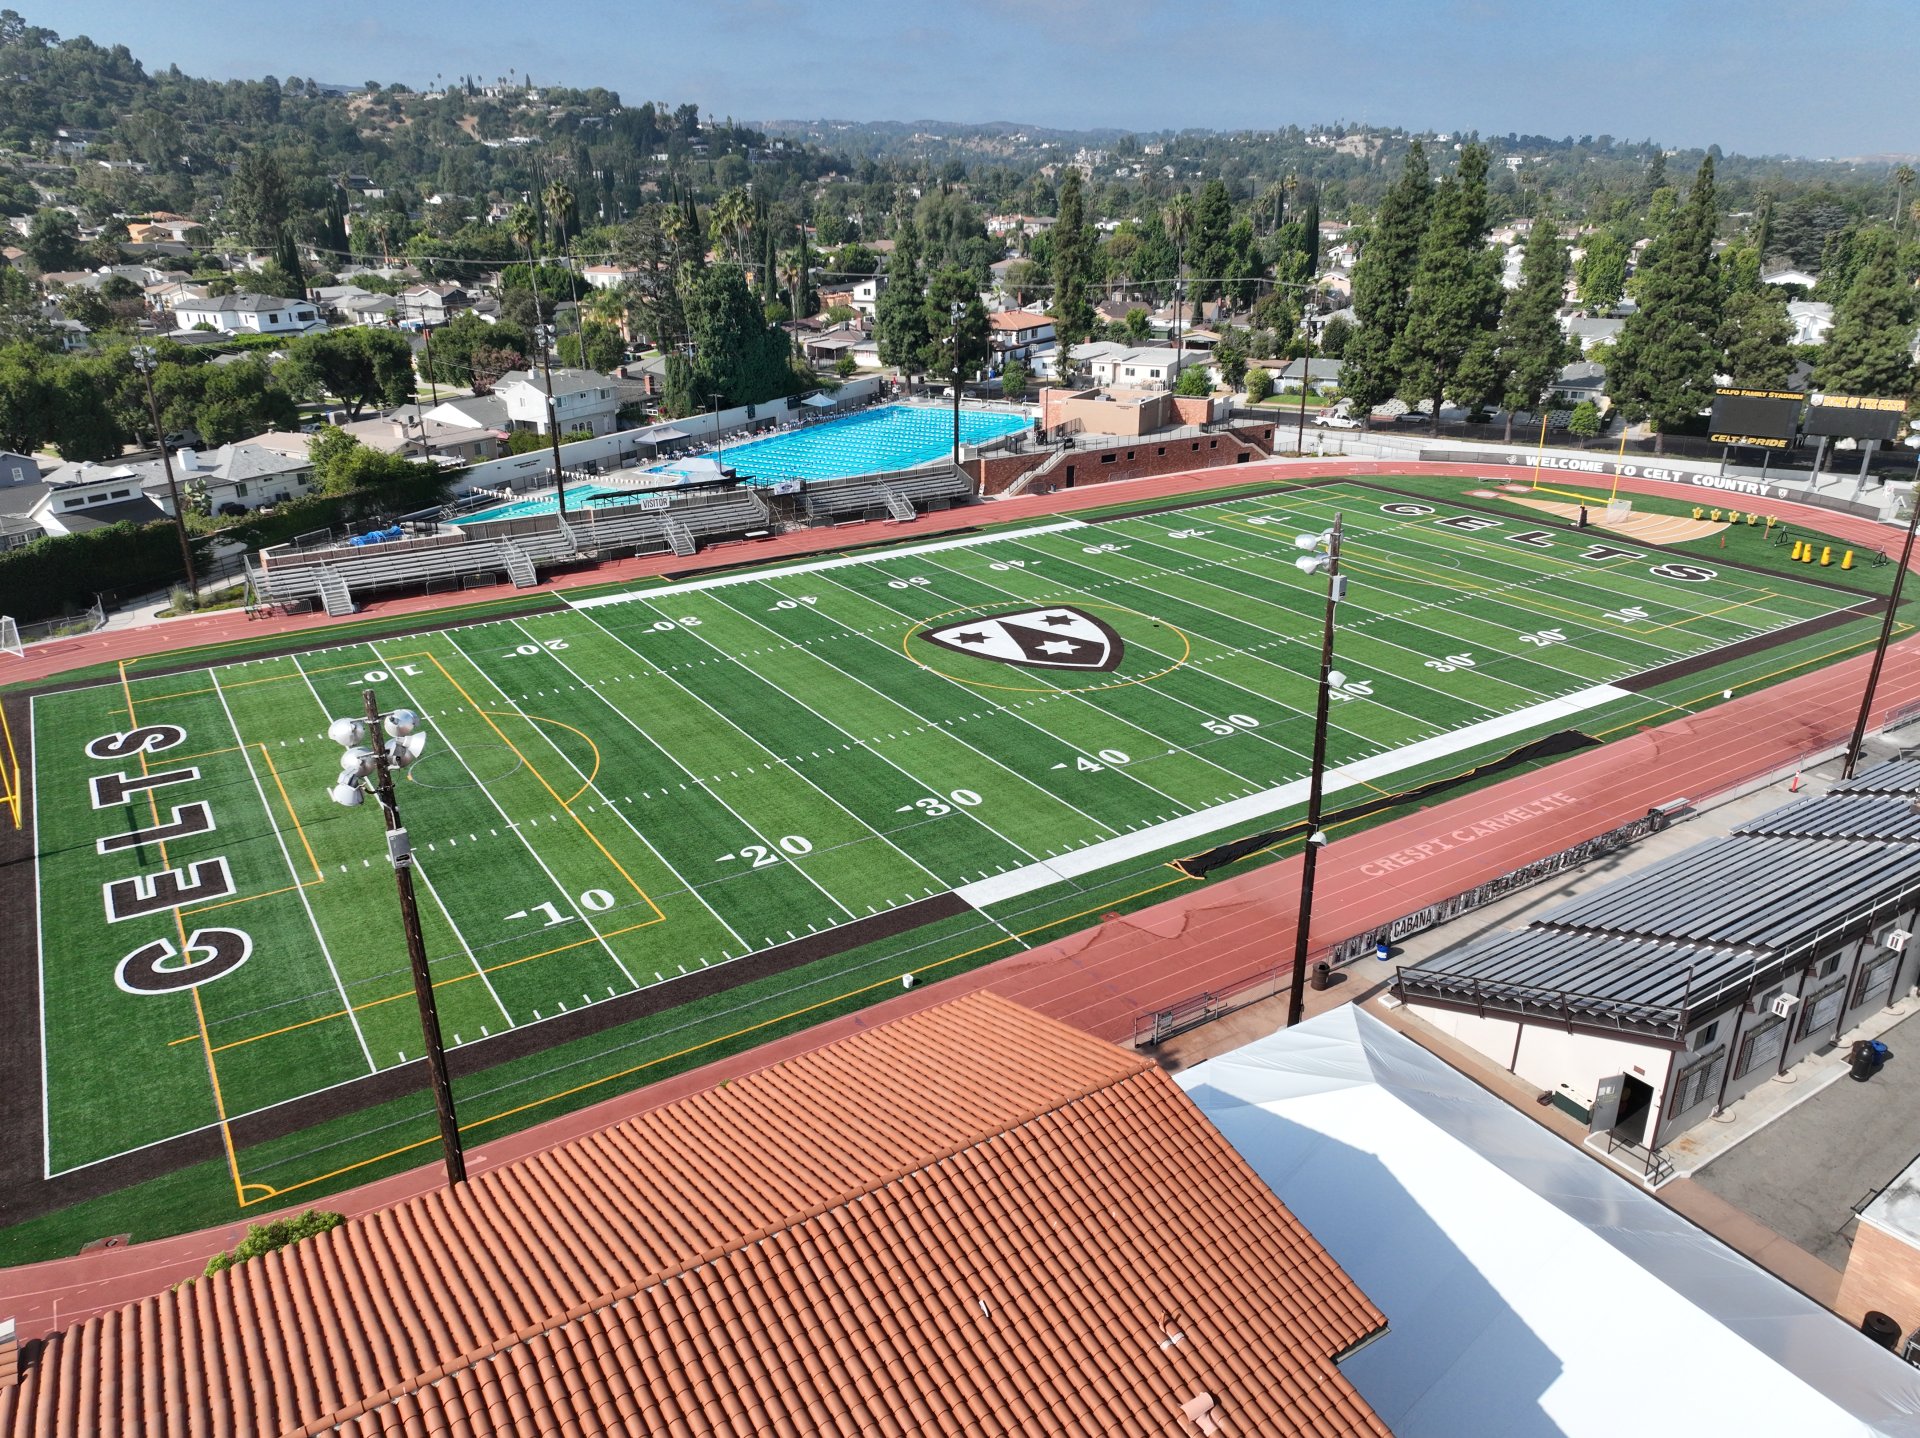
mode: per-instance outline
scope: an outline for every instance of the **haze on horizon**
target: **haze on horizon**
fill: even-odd
[[[609,87],[630,104],[661,98],[744,120],[1011,122],[1058,129],[1267,129],[1341,121],[1437,130],[1654,139],[1669,147],[1835,158],[1920,151],[1909,87],[1887,79],[1883,58],[1911,34],[1912,11],[1897,0],[1832,0],[1820,6],[1765,0],[1708,6],[1637,0],[1580,8],[1521,0],[1393,0],[1308,11],[1199,0],[1177,7],[1140,0],[976,0],[968,5],[843,0],[828,7],[791,0],[707,0],[698,6],[599,0],[529,7],[520,0],[474,0],[457,10],[393,0],[347,0],[296,14],[253,0],[203,0],[192,7],[136,6],[121,0],[66,0],[43,8],[28,1],[28,21],[105,45],[124,43],[152,70],[170,66],[213,79],[295,75],[346,84],[531,74],[535,83]]]

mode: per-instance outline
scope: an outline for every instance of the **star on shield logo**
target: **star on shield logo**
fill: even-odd
[[[1023,610],[946,625],[923,635],[929,642],[953,652],[1020,667],[1110,672],[1119,665],[1125,648],[1119,635],[1104,621],[1069,605]]]

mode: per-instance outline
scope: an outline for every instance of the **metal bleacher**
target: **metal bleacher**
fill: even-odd
[[[755,492],[744,490],[647,496],[628,503],[569,510],[567,516],[547,515],[489,522],[483,520],[372,545],[285,545],[262,552],[253,573],[255,593],[264,604],[316,600],[331,614],[354,613],[354,596],[388,590],[466,586],[504,577],[518,587],[536,586],[540,569],[577,561],[670,551],[683,557],[694,554],[701,543],[765,532],[774,524],[768,506]]]
[[[806,494],[806,509],[811,518],[835,523],[845,518],[884,515],[897,520],[912,520],[921,509],[950,507],[953,502],[970,498],[974,490],[971,478],[963,471],[945,467],[903,472],[884,477],[820,482],[810,485]]]

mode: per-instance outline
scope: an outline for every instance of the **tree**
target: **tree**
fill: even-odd
[[[746,268],[746,241],[753,219],[752,201],[745,189],[729,190],[715,202],[709,213],[709,233],[715,246],[730,251],[741,268]]]
[[[842,354],[835,362],[833,368],[836,375],[842,379],[851,378],[858,368],[858,364],[851,354]]]
[[[385,409],[412,401],[416,386],[411,347],[404,335],[363,326],[300,336],[288,347],[288,372],[296,387],[322,391],[339,399],[354,420],[367,405],[374,403]]]
[[[1910,348],[1914,327],[1914,293],[1910,281],[1899,271],[1894,237],[1884,228],[1865,233],[1860,244],[1861,260],[1852,283],[1836,309],[1834,327],[1821,351],[1815,379],[1821,388],[1841,394],[1877,397],[1911,397],[1916,381]]]
[[[1499,360],[1505,376],[1500,398],[1505,414],[1505,440],[1512,442],[1515,410],[1536,411],[1574,349],[1560,329],[1558,316],[1569,268],[1567,247],[1550,215],[1543,212],[1535,217],[1527,241],[1519,288],[1505,301],[1499,328]]]
[[[479,378],[476,357],[484,351],[509,354],[505,368],[492,368],[491,377],[526,364],[532,357],[533,349],[526,331],[505,320],[490,324],[471,311],[464,311],[433,332],[431,374],[436,383],[472,387],[483,390],[487,387]]]
[[[1122,322],[1122,327],[1126,342],[1135,345],[1144,345],[1151,336],[1151,323],[1148,311],[1142,307],[1134,306],[1128,308]]]
[[[1902,163],[1895,167],[1892,176],[1895,186],[1895,204],[1892,218],[1897,233],[1904,221],[1906,206],[1906,191],[1912,187],[1916,177],[1914,168],[1910,164]]]
[[[1203,302],[1222,294],[1221,279],[1228,273],[1231,261],[1229,234],[1233,222],[1229,195],[1223,182],[1217,178],[1210,180],[1203,186],[1194,210],[1194,226],[1191,268],[1199,273],[1193,288],[1195,301]]]
[[[1413,141],[1400,174],[1384,198],[1354,269],[1352,295],[1358,326],[1344,347],[1341,387],[1364,422],[1374,406],[1393,396],[1399,386],[1395,352],[1407,319],[1408,293],[1432,204],[1429,169],[1422,143]]]
[[[1598,435],[1601,429],[1600,416],[1597,406],[1591,401],[1583,400],[1577,404],[1570,414],[1567,427],[1569,432],[1577,437],[1590,438]]]
[[[130,436],[112,403],[118,387],[113,365],[105,359],[67,359],[50,372],[49,398],[51,438],[61,458],[70,462],[116,459]]]
[[[32,265],[43,274],[70,269],[77,262],[79,246],[77,221],[73,215],[60,210],[42,209],[36,215],[29,229],[23,246]]]
[[[264,249],[276,243],[292,215],[293,205],[292,187],[283,166],[273,153],[262,148],[249,147],[243,150],[227,188],[225,215],[230,227],[246,244]]]
[[[1628,249],[1621,237],[1611,229],[1603,229],[1589,236],[1577,267],[1578,296],[1581,307],[1591,316],[1603,315],[1614,308],[1625,294],[1628,264]]]
[[[1430,220],[1421,238],[1408,299],[1406,321],[1391,357],[1403,399],[1431,399],[1434,430],[1437,434],[1441,409],[1470,350],[1495,328],[1502,296],[1497,256],[1485,244],[1488,225],[1486,192],[1487,150],[1472,142],[1462,149],[1455,173],[1442,181],[1432,202]],[[1475,389],[1483,392],[1457,396],[1478,403],[1492,378],[1485,363],[1489,350],[1483,342]]]
[[[1259,404],[1273,393],[1272,371],[1263,365],[1247,370],[1245,377],[1245,389],[1247,400],[1250,405]]]
[[[1196,365],[1181,372],[1174,391],[1177,395],[1189,397],[1206,397],[1212,394],[1213,386],[1205,365]]]
[[[1319,348],[1322,355],[1331,358],[1339,358],[1343,356],[1353,332],[1353,325],[1341,315],[1335,315],[1327,321],[1321,330]]]
[[[930,277],[923,306],[923,322],[927,336],[921,349],[920,371],[944,376],[957,393],[967,379],[984,368],[992,354],[987,318],[970,270],[951,264]]]
[[[694,354],[694,392],[698,397],[718,392],[724,405],[757,404],[795,391],[800,384],[789,363],[788,336],[768,324],[739,267],[725,264],[709,267],[691,279],[685,301]]]
[[[924,287],[919,268],[919,243],[911,223],[901,227],[893,254],[887,259],[886,282],[876,302],[875,336],[880,360],[908,377],[920,371],[920,356],[928,337],[923,301]]]
[[[546,187],[541,197],[546,211],[547,222],[552,231],[551,251],[557,254],[564,254],[566,239],[575,219],[575,194],[564,179],[555,178]]]
[[[1213,354],[1213,363],[1218,370],[1223,384],[1230,390],[1237,390],[1248,373],[1248,359],[1244,331],[1229,329],[1216,344]]]
[[[1720,294],[1712,266],[1712,245],[1717,224],[1713,158],[1705,157],[1684,206],[1674,210],[1647,248],[1637,281],[1635,312],[1627,318],[1613,351],[1607,380],[1610,395],[1629,423],[1650,419],[1656,434],[1656,453],[1664,452],[1663,435],[1693,420],[1711,400],[1715,372],[1719,363]]]
[[[50,435],[51,395],[47,355],[32,344],[17,341],[0,348],[0,447],[18,453],[32,453],[46,443]]]
[[[1058,220],[1052,232],[1054,297],[1051,309],[1060,354],[1070,354],[1073,346],[1089,338],[1097,321],[1088,293],[1093,261],[1093,234],[1086,222],[1081,175],[1077,169],[1069,169],[1060,187]]]
[[[617,328],[603,321],[589,319],[583,323],[578,333],[564,336],[559,341],[558,352],[561,364],[606,373],[617,367],[624,357],[625,347]]]
[[[1029,381],[1029,374],[1026,366],[1020,359],[1010,359],[1003,367],[1001,376],[1003,394],[1009,397],[1016,397],[1024,395]]]
[[[306,300],[308,296],[304,273],[296,244],[290,229],[283,228],[275,259],[286,280],[284,293],[276,287],[272,293],[297,300]]]
[[[343,495],[375,488],[390,481],[413,477],[418,471],[413,461],[398,453],[391,454],[372,449],[334,426],[324,425],[312,436],[309,453],[318,492],[327,495]]]
[[[1778,286],[1760,284],[1736,289],[1725,302],[1718,340],[1722,354],[1722,367],[1732,386],[1779,389],[1787,383],[1796,362],[1792,344],[1794,330],[1787,311],[1787,298]]]
[[[1186,248],[1194,235],[1195,215],[1192,197],[1183,191],[1173,197],[1164,213],[1164,230],[1173,247],[1174,259],[1173,325],[1176,351],[1174,366],[1177,372],[1180,365],[1179,343],[1178,339],[1186,264]]]

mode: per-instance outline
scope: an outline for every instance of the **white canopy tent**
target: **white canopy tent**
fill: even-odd
[[[1617,1438],[1617,1434],[1920,1435],[1920,1373],[1604,1166],[1562,1141],[1356,1006],[1347,1005],[1176,1075],[1179,1084],[1389,1319],[1388,1333],[1341,1364],[1362,1395],[1400,1438]]]

